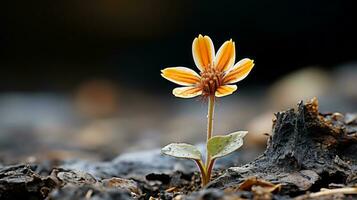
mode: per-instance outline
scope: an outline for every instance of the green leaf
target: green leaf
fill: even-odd
[[[189,144],[183,143],[172,143],[162,148],[161,151],[164,154],[175,157],[180,158],[192,159],[197,160],[201,160],[202,157],[200,151],[194,146]]]
[[[225,156],[233,152],[239,148],[243,145],[243,137],[249,132],[245,131],[238,131],[227,135],[219,136],[215,136],[209,139],[207,143],[207,150],[212,159],[214,159]]]

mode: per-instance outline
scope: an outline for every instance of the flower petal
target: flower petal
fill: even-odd
[[[225,85],[221,86],[216,90],[215,95],[217,97],[221,97],[226,96],[231,94],[235,91],[237,90],[237,86],[235,85]]]
[[[178,87],[173,90],[173,95],[175,95],[177,97],[186,98],[190,98],[195,97],[202,94],[202,89],[197,87]]]
[[[254,66],[254,61],[247,58],[241,60],[233,66],[231,70],[224,76],[223,80],[224,84],[228,84],[235,83],[239,81],[240,81],[246,77]]]
[[[197,67],[202,71],[206,68],[213,64],[214,56],[215,52],[213,43],[209,36],[204,36],[200,35],[194,39],[192,46],[192,52],[194,61]]]
[[[216,55],[214,63],[215,63],[216,69],[220,70],[221,71],[225,71],[229,69],[234,65],[235,59],[235,44],[232,40],[228,40],[230,41],[227,41],[221,46]]]
[[[169,67],[171,68],[166,68],[163,70],[161,70],[161,76],[162,76],[166,79],[180,85],[187,86],[191,86],[197,84],[199,81],[200,83],[200,76],[194,71],[188,68],[184,67]]]

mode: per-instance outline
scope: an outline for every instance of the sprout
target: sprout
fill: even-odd
[[[240,131],[221,136],[212,136],[213,128],[213,122],[215,98],[230,95],[237,89],[236,83],[244,79],[250,72],[254,65],[254,61],[247,58],[241,60],[235,64],[235,43],[231,40],[225,42],[215,55],[214,46],[211,39],[207,36],[200,35],[193,40],[192,50],[193,56],[196,66],[200,70],[200,74],[188,68],[182,67],[170,67],[161,71],[161,75],[168,80],[180,85],[184,87],[178,87],[173,90],[173,94],[177,97],[186,98],[190,98],[198,96],[202,96],[208,99],[207,130],[206,153],[205,163],[203,163],[201,153],[195,146],[184,143],[172,143],[162,148],[162,153],[171,156],[179,158],[191,159],[196,162],[201,174],[201,178],[202,186],[205,186],[210,180],[213,167],[216,159],[227,155],[235,151],[243,145],[243,138],[247,133],[247,131]]]

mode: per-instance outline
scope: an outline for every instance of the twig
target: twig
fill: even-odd
[[[315,198],[328,195],[341,194],[357,194],[357,187],[346,187],[346,188],[328,189],[314,193],[312,193],[296,197],[295,200],[302,200],[306,199]]]

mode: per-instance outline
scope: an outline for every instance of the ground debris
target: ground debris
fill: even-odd
[[[246,199],[263,200],[347,199],[357,198],[355,191],[357,184],[357,119],[356,114],[329,113],[325,114],[318,113],[318,100],[314,99],[306,104],[300,103],[297,110],[292,109],[277,113],[266,151],[254,161],[242,166],[225,169],[238,159],[240,153],[232,154],[228,159],[219,161],[213,175],[213,180],[206,188],[201,188],[199,175],[193,162],[183,161],[161,156],[159,150],[124,154],[111,161],[101,162],[92,162],[80,160],[56,162],[56,166],[52,162],[27,165],[17,165],[5,166],[0,164],[0,199],[32,199],[36,200],[81,199],[107,200],[118,199],[157,199],[164,200],[168,199],[183,200],[187,199],[216,200]]]
[[[129,191],[129,192],[138,196],[142,195],[142,191],[141,190],[138,186],[137,182],[130,180],[127,179],[114,177],[115,178],[105,179],[100,182],[102,182],[104,187],[121,189],[122,190]]]
[[[259,179],[256,177],[252,177],[247,179],[242,183],[241,183],[237,189],[237,191],[241,190],[248,191],[254,191],[254,188],[258,187],[262,188],[261,190],[265,189],[264,190],[265,192],[272,193],[280,192],[281,186],[280,184],[274,184],[270,182],[260,179]]]
[[[40,175],[36,172],[35,172],[38,166],[34,165],[13,165],[0,168],[0,200],[33,199],[90,199],[103,199],[107,200],[116,199],[125,199],[137,197],[143,194],[135,181],[121,178],[116,178],[114,177],[109,179],[97,180],[91,175],[85,172],[69,170],[55,167],[49,175]]]
[[[340,188],[334,189],[320,189],[322,190],[318,192],[305,194],[294,198],[294,200],[300,200],[319,199],[319,200],[326,199],[348,199],[353,197],[350,195],[357,195],[357,186],[355,187]]]
[[[128,199],[136,197],[139,197],[142,193],[140,189],[135,181],[122,178],[114,177],[107,179],[98,180],[88,173],[80,171],[63,169],[61,168],[55,168],[52,173],[56,175],[57,179],[61,181],[61,187],[57,188],[50,193],[48,198],[49,200],[64,199],[101,199],[105,200],[124,199]]]
[[[72,184],[68,184],[64,186],[65,187],[54,189],[56,190],[52,191],[47,199],[50,200],[74,200],[72,199],[81,200],[122,200],[133,199],[129,192],[112,188],[108,188],[91,185],[80,185],[82,186]]]
[[[23,165],[13,165],[1,168],[0,169],[0,199],[44,199],[48,194],[51,190],[57,187],[58,183],[53,177],[49,176],[45,177],[41,176],[34,172],[37,166]]]
[[[250,194],[252,199],[263,200],[271,200],[273,197],[273,193],[277,193],[281,190],[281,185],[279,184],[274,184],[270,182],[260,179],[256,177],[250,177],[243,182],[235,187],[231,187],[224,190],[227,193],[234,193],[239,194],[239,192],[247,191],[251,192]]]
[[[357,123],[351,120],[350,116],[346,123],[345,115],[333,113],[323,115],[318,112],[318,104],[317,99],[314,99],[306,104],[300,103],[297,112],[293,109],[277,113],[273,126],[273,133],[269,140],[267,148],[263,155],[259,157],[254,161],[246,165],[239,167],[232,167],[223,175],[211,183],[208,187],[226,189],[238,185],[249,177],[254,176],[266,180],[275,184],[281,184],[281,195],[288,195],[292,197],[302,194],[308,191],[316,191],[331,184],[354,185],[356,181],[357,167],[357,160],[356,156],[357,146],[357,135],[352,134],[350,130],[357,127]]]

